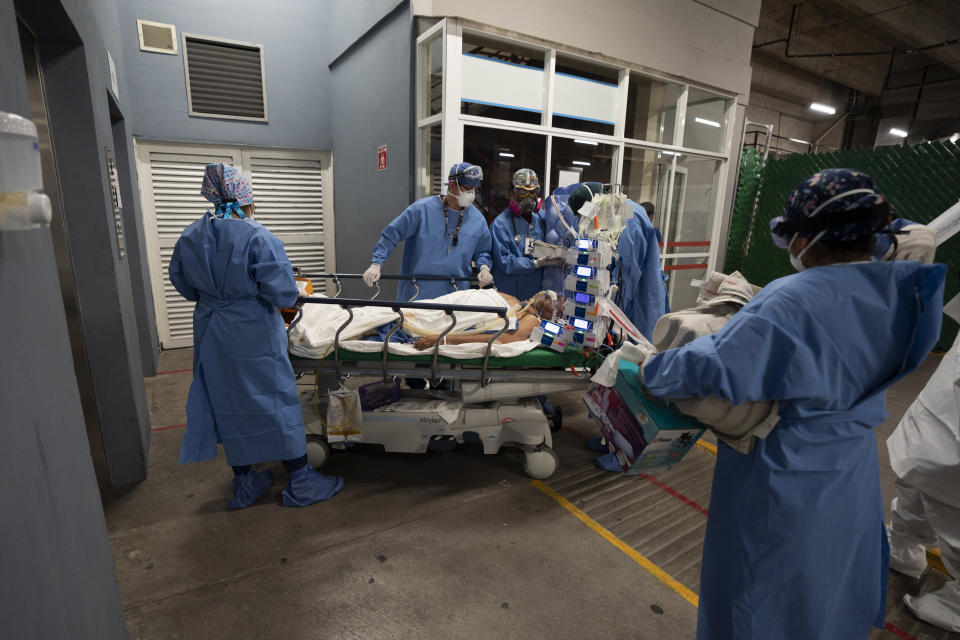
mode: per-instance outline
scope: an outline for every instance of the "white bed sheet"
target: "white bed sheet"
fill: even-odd
[[[348,318],[348,312],[337,305],[304,304],[303,317],[290,334],[289,351],[296,356],[319,359],[326,357],[332,349],[337,330]],[[374,307],[355,308],[352,322],[345,327],[340,337],[340,346],[350,351],[367,353],[383,351],[383,342],[356,339],[382,325],[398,320],[400,316],[388,308]],[[443,311],[421,310],[405,310],[404,330],[412,336],[441,334],[449,324],[449,318]],[[508,303],[495,291],[470,289],[452,293],[424,302],[506,308]],[[458,313],[454,333],[468,330],[472,333],[499,330],[504,320],[492,313]],[[487,346],[485,342],[454,345],[441,345],[440,354],[455,359],[469,359],[483,357]],[[523,354],[536,347],[537,343],[527,340],[507,344],[495,343],[491,350],[491,356],[508,358]],[[429,355],[433,350],[419,351],[411,344],[389,343],[389,353],[399,355]],[[511,311],[508,315],[515,325],[515,314]]]

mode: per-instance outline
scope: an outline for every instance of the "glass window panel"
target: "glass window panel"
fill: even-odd
[[[578,141],[573,139],[553,137],[552,144],[551,189],[575,183],[592,181],[606,183],[612,182],[616,158],[617,147],[611,145],[585,140]]]
[[[438,123],[421,129],[422,158],[424,163],[421,185],[422,190],[422,197],[432,195],[440,195],[444,181],[442,171],[441,160],[442,148],[441,125]]]
[[[671,157],[656,151],[627,147],[624,152],[623,179],[623,191],[630,199],[639,204],[643,204],[655,227],[662,232],[663,218],[666,212],[665,201],[668,188],[671,162]]]
[[[470,115],[535,124],[541,124],[545,84],[544,77],[545,55],[544,51],[468,32],[463,34],[463,93],[461,103],[461,113]]]
[[[609,135],[614,133],[616,118],[619,75],[619,69],[564,55],[558,53],[555,64],[554,99],[552,124],[556,127]]]
[[[522,168],[529,168],[535,170],[542,183],[546,161],[546,136],[543,135],[482,127],[464,126],[464,161],[479,165],[483,169],[484,177],[475,202],[489,223],[506,208],[512,189],[512,176],[515,171]]]
[[[687,105],[684,130],[684,139],[683,146],[691,148],[719,152],[723,151],[726,132],[725,114],[730,101],[726,98],[691,87],[688,92]]]
[[[421,44],[421,57],[422,63],[421,76],[423,103],[420,109],[419,118],[429,117],[442,111],[443,52],[442,43],[442,37],[439,35],[428,42]]]
[[[674,144],[674,135],[676,120],[677,102],[682,91],[681,85],[666,83],[637,74],[631,74],[629,82],[625,130],[625,137],[656,142],[663,144]]]
[[[664,272],[668,277],[667,285],[669,296],[671,312],[694,307],[700,291],[699,288],[691,285],[692,280],[705,280],[708,257],[696,257],[694,258],[674,258],[665,260]]]
[[[718,172],[722,162],[718,160],[683,155],[678,158],[675,177],[670,218],[670,231],[667,237],[666,253],[708,252],[712,233],[712,226],[716,201]]]

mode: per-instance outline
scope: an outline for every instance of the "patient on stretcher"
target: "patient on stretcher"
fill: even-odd
[[[529,339],[534,328],[539,325],[542,319],[552,319],[555,305],[554,296],[547,292],[540,292],[524,302],[506,293],[497,292],[512,309],[516,320],[515,329],[506,331],[497,338],[496,342],[505,344]],[[445,344],[488,343],[491,330],[479,333],[474,332],[454,333],[448,334],[444,339]],[[421,351],[432,348],[436,345],[439,335],[433,334],[420,337],[414,341],[414,347]]]
[[[303,310],[303,318],[290,332],[290,345],[293,352],[314,357],[325,357],[337,337],[342,345],[350,340],[357,349],[362,341],[384,342],[387,338],[398,347],[390,352],[402,353],[405,346],[412,351],[421,351],[436,346],[438,336],[450,328],[451,316],[443,309],[402,309],[402,314],[388,307],[354,307],[350,312],[336,305],[305,304]],[[541,318],[549,319],[558,305],[553,293],[538,293],[526,302],[491,289],[468,289],[454,292],[426,302],[442,305],[505,309],[508,328],[493,344],[502,353],[522,353],[528,350],[521,347]],[[464,356],[471,354],[476,343],[485,343],[504,326],[504,319],[495,313],[479,311],[455,311],[456,325],[446,336],[444,350]]]

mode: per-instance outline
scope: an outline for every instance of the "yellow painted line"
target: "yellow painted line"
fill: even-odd
[[[694,606],[698,606],[698,595],[679,582],[600,524],[557,492],[539,480],[532,480],[531,484],[553,499],[605,539],[632,559],[659,580],[671,588]]]
[[[944,564],[941,558],[940,550],[935,548],[927,548],[926,553],[927,561],[928,565],[938,570],[947,575],[952,577],[950,573]]]
[[[708,452],[714,454],[712,455],[717,455],[717,446],[709,442],[704,441],[702,438],[697,440],[696,445]]]

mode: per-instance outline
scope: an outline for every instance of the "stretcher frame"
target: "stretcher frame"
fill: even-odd
[[[350,375],[380,375],[386,383],[401,377],[422,378],[428,371],[432,386],[451,379],[455,384],[474,382],[485,388],[493,382],[538,383],[569,383],[571,375],[582,377],[584,387],[589,378],[586,362],[573,363],[569,358],[562,363],[563,369],[517,366],[516,361],[524,357],[492,358],[492,348],[498,338],[509,329],[509,308],[444,304],[410,301],[383,301],[375,299],[380,295],[379,286],[372,299],[340,298],[342,279],[362,278],[362,274],[301,274],[308,279],[331,279],[337,286],[337,293],[331,299],[305,295],[298,298],[296,316],[290,324],[288,334],[301,321],[305,304],[323,304],[339,306],[348,312],[347,320],[337,328],[331,355],[321,358],[304,358],[291,353],[291,364],[299,377],[308,372],[317,376],[334,374],[340,382]],[[559,465],[559,460],[552,448],[552,432],[560,429],[563,415],[557,410],[549,423],[541,411],[538,423],[520,431],[513,425],[505,430],[506,419],[499,424],[478,426],[477,430],[485,434],[484,453],[498,453],[501,445],[516,446],[525,451],[524,471],[532,477],[543,479],[552,475]],[[389,352],[390,338],[403,326],[404,309],[442,311],[451,319],[429,354],[418,356],[396,355]],[[503,325],[489,336],[482,358],[463,360],[440,356],[440,348],[444,337],[456,327],[458,312],[491,313],[503,320]],[[348,352],[341,348],[340,336],[354,318],[353,309],[365,306],[389,308],[400,316],[396,325],[386,337],[380,354]],[[318,467],[315,460],[329,455],[329,449],[322,434],[308,434],[308,452],[312,452],[311,463]],[[389,280],[449,280],[456,290],[456,281],[468,279],[421,276],[380,276]],[[464,434],[473,431],[468,424],[464,429],[452,429],[450,435],[462,443]],[[502,433],[509,430],[513,440],[503,442]],[[520,397],[519,401],[529,407],[530,398]]]

